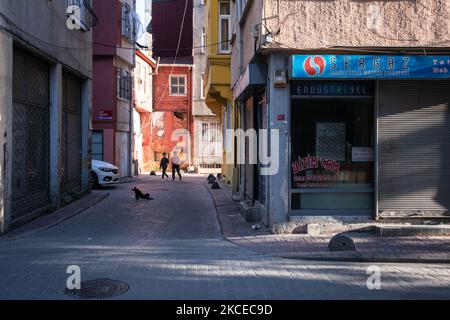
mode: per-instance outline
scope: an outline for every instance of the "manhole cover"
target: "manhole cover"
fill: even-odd
[[[106,279],[95,279],[81,282],[81,289],[78,290],[76,289],[71,290],[67,289],[65,290],[65,294],[74,298],[85,299],[106,299],[114,297],[119,296],[125,293],[129,290],[129,285],[125,283],[116,280]]]

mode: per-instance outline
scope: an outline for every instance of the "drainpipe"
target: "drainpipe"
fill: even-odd
[[[130,177],[134,176],[132,171],[134,155],[133,154],[133,147],[134,119],[133,115],[134,109],[134,71],[136,63],[136,38],[134,42],[133,40],[133,69],[131,81],[130,86],[130,91],[131,97],[130,101],[129,130],[129,137],[128,145],[129,157],[128,176]],[[136,0],[134,0],[133,3],[133,10],[136,10]]]
[[[238,41],[239,49],[238,48],[239,55],[239,75],[242,75],[243,73],[243,34],[241,26],[239,26],[239,43]],[[242,13],[244,8],[242,8],[242,4],[239,0],[238,3],[237,1],[239,13],[240,11],[242,15]],[[239,24],[239,21],[236,21],[237,24]]]
[[[377,222],[380,218],[379,211],[379,205],[378,201],[379,193],[378,189],[379,187],[379,154],[378,150],[379,142],[379,138],[378,134],[379,130],[379,123],[378,119],[379,109],[379,81],[376,81],[375,86],[376,84],[375,101],[375,113],[374,117],[375,127],[375,134],[374,157],[374,171],[375,175],[374,180],[374,197],[375,219]]]
[[[134,123],[134,119],[133,115],[134,109],[134,93],[133,95],[134,87],[134,70],[133,70],[130,87],[131,94],[130,105],[130,114],[129,119],[130,117],[129,130],[129,142],[128,146],[129,150],[129,163],[128,174],[131,178],[133,175],[132,169],[134,156],[133,153],[133,145]],[[135,59],[134,57],[133,60]]]

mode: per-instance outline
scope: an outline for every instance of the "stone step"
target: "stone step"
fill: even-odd
[[[286,223],[276,225],[272,228],[272,232],[276,234],[293,234],[324,235],[333,235],[341,233],[349,233],[360,236],[402,237],[415,236],[433,236],[437,237],[444,236],[450,236],[450,224],[438,224],[434,225],[403,223],[387,223],[379,222],[363,217],[291,217],[290,221]]]

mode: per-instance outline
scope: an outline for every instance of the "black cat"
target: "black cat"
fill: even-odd
[[[135,187],[131,190],[135,192],[136,201],[137,200],[143,199],[150,200],[155,200],[149,196],[151,195],[147,193],[148,194],[143,194],[140,190]]]

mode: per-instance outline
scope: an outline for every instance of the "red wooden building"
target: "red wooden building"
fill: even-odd
[[[193,99],[192,94],[192,74],[193,66],[189,64],[166,64],[162,63],[158,67],[157,73],[154,77],[153,93],[152,136],[152,149],[155,154],[155,163],[160,160],[164,152],[170,154],[174,151],[178,151],[184,163],[184,167],[192,163],[192,143],[191,139],[193,131],[192,106]]]

